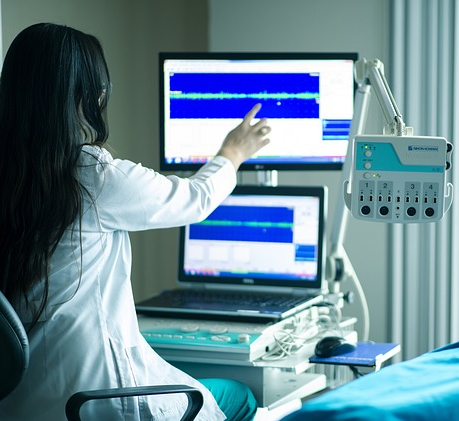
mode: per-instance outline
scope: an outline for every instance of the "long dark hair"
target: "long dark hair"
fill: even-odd
[[[50,259],[66,229],[81,218],[83,188],[77,180],[77,161],[84,144],[103,145],[109,136],[105,115],[111,86],[108,69],[100,42],[94,37],[65,26],[46,23],[40,23],[26,28],[13,41],[4,60],[0,83],[0,289],[14,305],[23,298],[38,281],[44,281],[44,293],[39,308],[34,317],[34,323],[43,311],[48,297]]]

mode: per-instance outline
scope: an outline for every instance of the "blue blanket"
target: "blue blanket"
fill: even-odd
[[[369,374],[306,402],[301,409],[286,417],[281,421],[332,421],[355,421],[359,420],[370,421],[410,421],[459,420],[459,342],[422,355],[416,358],[386,367],[377,372]]]

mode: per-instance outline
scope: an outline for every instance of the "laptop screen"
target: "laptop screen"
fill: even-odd
[[[322,290],[325,264],[325,227],[327,192],[326,187],[280,187],[238,186],[222,204],[202,222],[182,227],[180,233],[179,282],[219,285],[245,285],[281,287],[317,290]]]

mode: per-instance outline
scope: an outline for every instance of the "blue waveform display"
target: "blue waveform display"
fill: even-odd
[[[240,241],[245,241],[279,243],[293,243],[293,210],[285,207],[230,206],[222,205],[217,208],[207,219],[199,223],[190,225],[190,231],[189,235],[190,239],[199,240]]]
[[[205,118],[241,118],[258,102],[262,103],[262,108],[257,117],[278,118],[319,118],[320,95],[318,74],[299,73],[174,73],[169,77],[170,89],[170,117],[180,119]]]

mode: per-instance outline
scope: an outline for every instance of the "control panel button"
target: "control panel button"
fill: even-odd
[[[224,326],[216,326],[209,328],[209,332],[212,334],[223,334],[228,332],[228,328]]]
[[[220,342],[229,342],[231,341],[231,337],[230,336],[222,335],[215,335],[211,337],[212,342],[213,341]]]
[[[199,330],[199,325],[195,324],[189,324],[182,326],[180,330],[183,332],[192,333],[190,332],[195,332]]]

